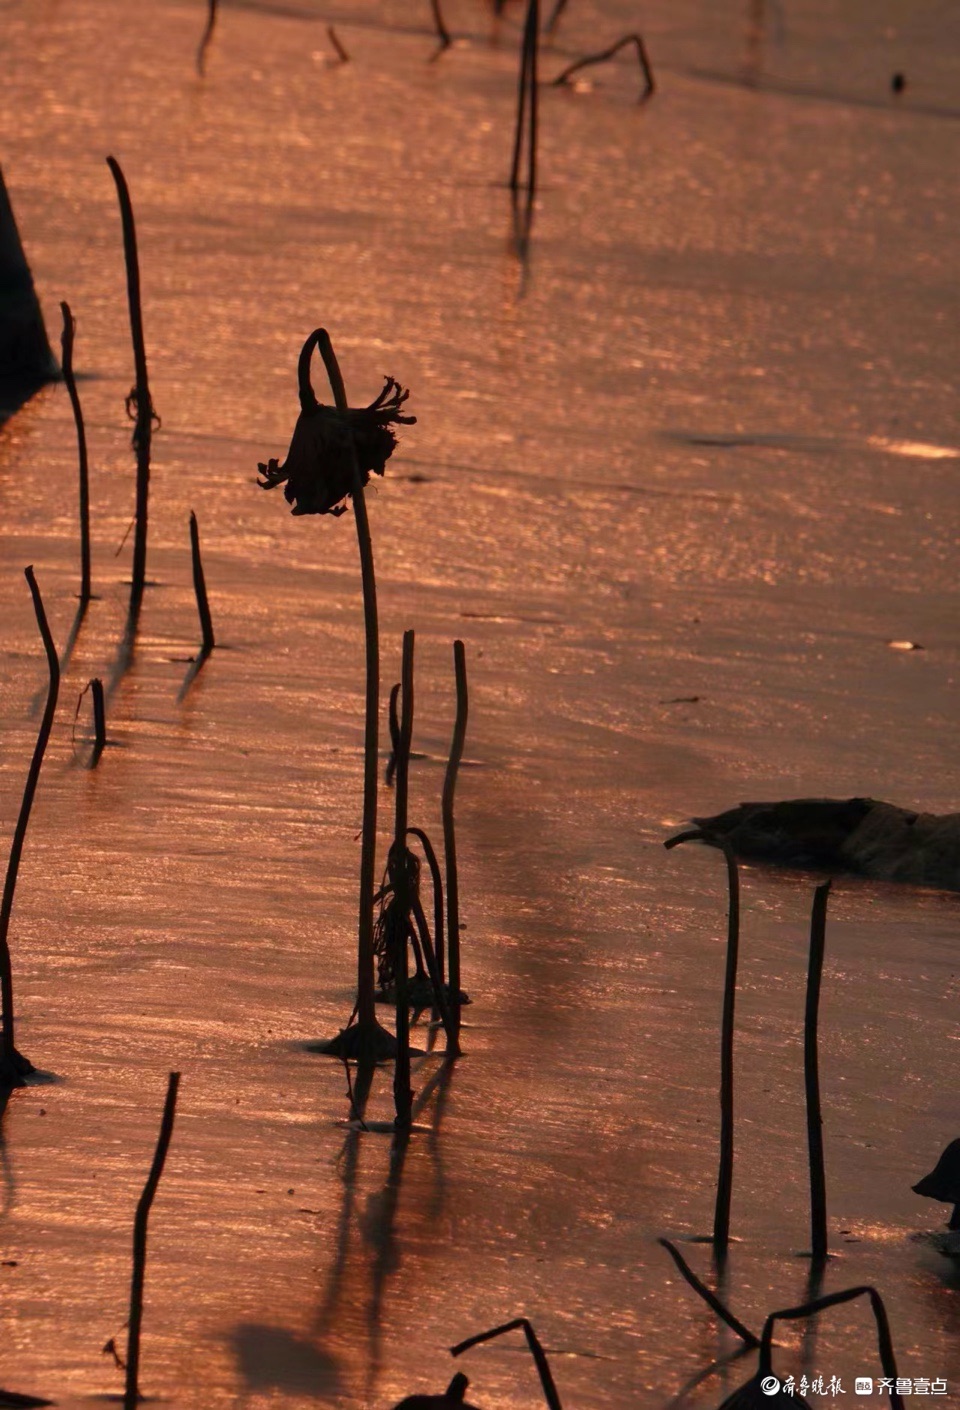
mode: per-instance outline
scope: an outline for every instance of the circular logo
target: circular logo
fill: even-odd
[[[761,1381],[761,1389],[764,1394],[768,1396],[776,1395],[780,1389],[780,1382],[778,1378],[774,1376],[766,1376]]]

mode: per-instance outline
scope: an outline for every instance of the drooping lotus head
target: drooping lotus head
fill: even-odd
[[[360,485],[366,487],[371,474],[384,475],[385,465],[397,443],[394,425],[415,424],[416,418],[403,412],[409,393],[390,377],[378,397],[364,409],[322,405],[314,394],[309,375],[310,356],[322,330],[317,330],[306,342],[300,356],[299,374],[301,409],[285,462],[281,466],[275,458],[259,466],[261,488],[272,489],[283,483],[285,497],[293,506],[293,515],[329,513],[337,517],[344,512],[355,487],[354,470],[358,472]]]

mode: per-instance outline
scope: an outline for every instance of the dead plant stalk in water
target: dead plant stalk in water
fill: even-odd
[[[65,301],[60,303],[63,325],[61,337],[63,379],[67,387],[75,422],[78,446],[79,476],[79,517],[81,552],[81,584],[79,597],[82,608],[89,602],[92,594],[91,583],[91,563],[89,511],[88,455],[84,420],[73,370],[73,353],[76,323],[69,306]]]
[[[408,927],[412,903],[410,871],[412,860],[407,844],[409,773],[414,707],[414,631],[405,631],[403,638],[401,682],[401,711],[397,750],[395,808],[395,835],[390,857],[389,870],[399,922],[395,938],[394,972],[397,1049],[394,1086],[396,1124],[398,1128],[409,1128],[411,1122],[412,1096],[410,1077],[409,1011],[407,985],[407,961]]]
[[[26,567],[25,574],[31,593],[37,621],[47,658],[49,677],[47,699],[26,781],[20,810],[10,851],[0,911],[0,1003],[2,1007],[2,1044],[0,1048],[0,1088],[23,1085],[23,1078],[34,1070],[30,1061],[17,1051],[15,1044],[15,1024],[12,970],[8,933],[21,857],[31,810],[56,709],[60,679],[59,660],[46,617],[41,596],[31,567]]]
[[[275,459],[260,465],[261,487],[268,489],[284,484],[284,493],[295,514],[344,514],[348,498],[354,509],[362,577],[366,666],[363,809],[360,873],[356,1021],[323,1048],[331,1055],[373,1061],[394,1057],[396,1040],[375,1019],[374,926],[379,729],[379,639],[375,571],[364,489],[371,473],[382,475],[396,442],[393,424],[412,424],[417,420],[402,411],[409,394],[388,377],[381,393],[367,408],[349,408],[340,369],[326,329],[312,332],[302,347],[297,368],[301,409],[286,461],[281,467]],[[321,353],[334,397],[334,408],[318,402],[310,380],[310,361],[315,347]]]
[[[736,990],[739,948],[739,878],[736,860],[728,842],[698,830],[693,830],[668,839],[664,845],[668,850],[686,841],[706,841],[721,848],[725,855],[728,883],[728,932],[721,1030],[721,1067],[720,1100],[721,1113],[720,1156],[714,1221],[713,1242],[716,1253],[723,1259],[728,1248],[734,1159],[734,1087],[733,1062]]]
[[[124,1410],[135,1410],[141,1398],[138,1385],[143,1302],[147,1247],[148,1218],[163,1171],[173,1129],[180,1078],[180,1072],[170,1072],[168,1086],[157,1144],[151,1168],[136,1210],[133,1238],[133,1257],[124,1403]]]
[[[446,870],[448,963],[447,973],[453,1034],[447,1045],[452,1057],[460,1054],[459,1037],[461,1018],[461,990],[459,884],[454,807],[457,783],[465,742],[469,705],[464,642],[458,639],[453,645],[456,688],[456,716],[442,795],[442,819]]]
[[[827,1259],[828,1247],[825,1170],[819,1077],[818,1044],[819,1003],[824,955],[827,905],[831,885],[828,881],[816,888],[812,907],[804,1034],[804,1065],[811,1200],[811,1255],[816,1263]]]
[[[130,604],[130,616],[135,620],[141,605],[145,585],[151,444],[153,425],[156,420],[149,389],[141,306],[140,277],[135,224],[128,187],[119,163],[111,156],[106,159],[115,182],[120,207],[127,278],[129,312],[135,364],[135,384],[126,400],[127,413],[135,422],[132,441],[137,463],[135,533]]]

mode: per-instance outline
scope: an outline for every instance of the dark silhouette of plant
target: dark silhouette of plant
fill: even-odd
[[[62,301],[60,305],[63,322],[61,338],[63,378],[66,384],[75,421],[78,445],[79,475],[79,517],[81,548],[81,573],[80,602],[82,607],[88,603],[92,595],[91,582],[91,562],[89,516],[88,455],[84,420],[73,370],[73,351],[76,327],[76,322],[67,303]]]
[[[735,1007],[739,946],[739,875],[733,851],[725,839],[712,836],[700,830],[691,830],[669,839],[663,844],[668,850],[686,841],[705,841],[724,850],[728,881],[728,935],[721,1031],[721,1075],[720,1092],[721,1122],[720,1145],[721,1149],[714,1220],[713,1243],[717,1253],[722,1259],[728,1247],[733,1174],[734,1140],[733,1050],[735,1026]]]
[[[151,445],[154,423],[159,424],[150,395],[143,328],[140,291],[140,276],[135,225],[127,183],[119,163],[111,156],[106,159],[115,182],[120,207],[127,278],[129,312],[135,364],[135,384],[126,400],[127,415],[135,422],[132,440],[137,466],[135,532],[130,605],[130,616],[134,629],[141,604],[145,585]]]
[[[57,704],[60,679],[60,665],[32,567],[26,567],[25,574],[31,593],[37,621],[47,658],[49,677],[47,698],[29,770],[9,856],[0,910],[0,1006],[2,1010],[2,1041],[0,1045],[0,1089],[24,1085],[24,1078],[34,1070],[32,1065],[17,1049],[15,1043],[15,1018],[11,959],[8,934],[20,862],[31,810]]]
[[[483,1333],[470,1337],[451,1348],[451,1353],[455,1358],[471,1347],[517,1329],[523,1330],[540,1378],[545,1400],[550,1410],[562,1410],[562,1405],[552,1374],[547,1357],[532,1325],[527,1318],[518,1318]]]
[[[763,1383],[772,1377],[772,1342],[774,1325],[779,1320],[797,1320],[809,1318],[830,1307],[864,1296],[870,1299],[877,1328],[879,1352],[884,1375],[891,1383],[889,1394],[893,1410],[903,1410],[902,1399],[896,1388],[897,1370],[890,1330],[883,1301],[874,1288],[865,1285],[855,1287],[817,1299],[799,1306],[770,1313],[763,1327],[758,1368],[754,1376],[725,1400],[719,1410],[781,1410],[789,1410],[790,1405],[807,1404],[799,1395],[791,1395],[778,1387],[773,1393],[763,1389]]]
[[[281,467],[275,459],[259,466],[263,489],[285,484],[285,497],[296,514],[343,514],[350,500],[354,509],[360,557],[364,607],[366,671],[363,812],[358,923],[358,969],[355,1021],[320,1049],[336,1056],[375,1061],[394,1057],[397,1041],[375,1020],[374,911],[379,730],[379,637],[374,562],[364,494],[371,473],[381,475],[397,441],[391,426],[416,422],[403,411],[409,393],[388,377],[382,392],[367,408],[350,409],[339,367],[326,329],[317,329],[305,340],[298,363],[300,411],[286,461]],[[323,359],[334,397],[333,407],[319,403],[310,381],[310,363],[315,347]]]
[[[656,87],[652,69],[643,39],[637,32],[624,37],[604,50],[576,61],[563,70],[552,82],[554,86],[563,86],[568,84],[573,75],[590,66],[608,61],[624,48],[631,45],[635,46],[642,80],[638,103],[642,105],[654,95]]]
[[[159,1135],[151,1168],[136,1210],[133,1237],[133,1255],[124,1401],[124,1410],[136,1410],[141,1397],[139,1391],[140,1339],[141,1334],[149,1215],[163,1171],[173,1129],[180,1078],[180,1072],[170,1072]]]

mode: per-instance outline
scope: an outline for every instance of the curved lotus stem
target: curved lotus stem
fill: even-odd
[[[434,946],[438,975],[442,984],[444,976],[444,898],[442,877],[436,852],[428,835],[420,828],[408,827],[408,835],[416,838],[422,847],[430,872],[434,902]]]
[[[451,1355],[456,1356],[476,1345],[516,1329],[523,1329],[529,1348],[538,1370],[545,1399],[550,1410],[563,1410],[560,1399],[545,1352],[530,1321],[525,1318],[518,1318],[488,1331],[471,1337],[451,1348]]]
[[[763,1327],[757,1379],[771,1374],[773,1327],[777,1320],[798,1320],[812,1316],[830,1307],[864,1296],[869,1296],[877,1328],[879,1353],[884,1375],[894,1384],[889,1393],[893,1410],[903,1410],[902,1398],[896,1388],[897,1368],[891,1334],[884,1304],[878,1292],[870,1285],[861,1285],[823,1297],[802,1305],[774,1312],[769,1315]]]

